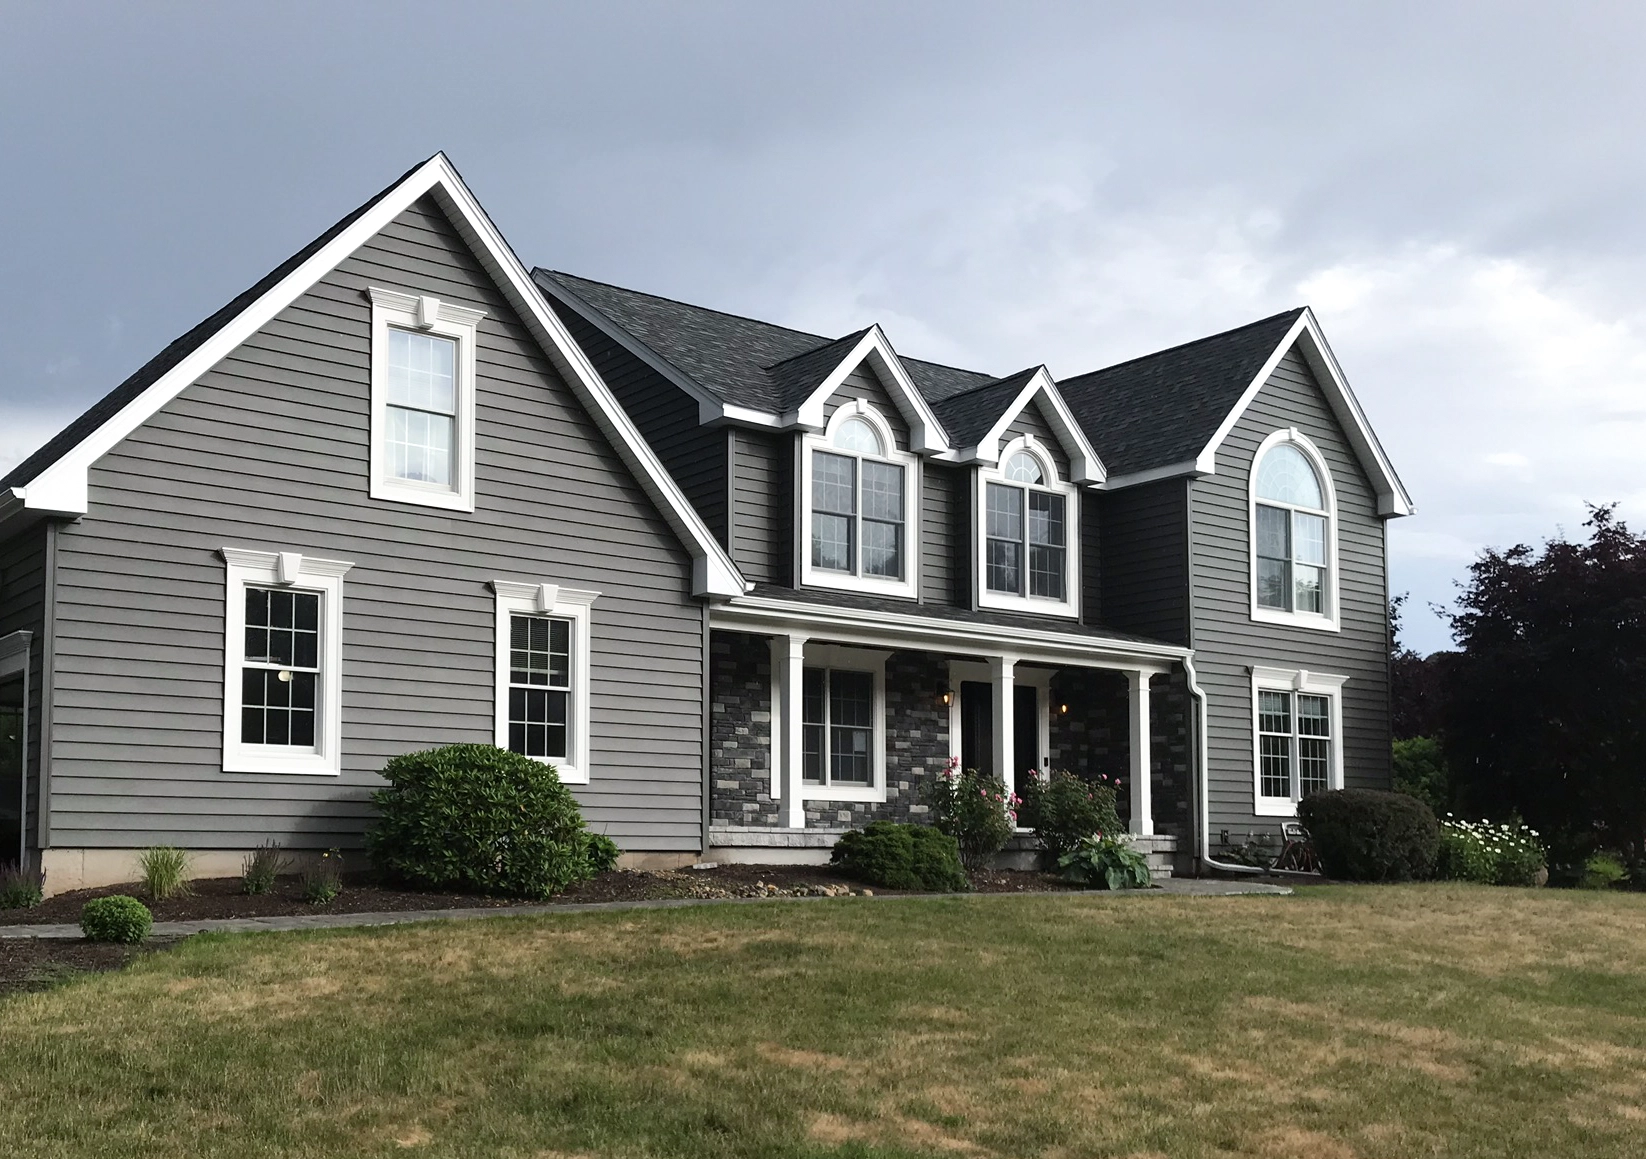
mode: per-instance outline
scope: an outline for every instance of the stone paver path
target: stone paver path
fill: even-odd
[[[179,937],[208,932],[248,932],[380,926],[415,922],[517,917],[567,913],[676,908],[693,906],[825,901],[832,899],[817,897],[787,897],[779,898],[670,899],[592,903],[570,903],[501,907],[436,909],[370,913],[317,913],[283,916],[154,922],[153,936]],[[1120,891],[1071,891],[1058,895],[1132,897],[1183,896],[1290,895],[1291,887],[1265,883],[1212,879],[1170,878],[1159,881],[1155,890]],[[0,938],[78,939],[83,936],[77,923],[0,926]],[[1045,892],[1015,895],[993,894],[969,895],[921,894],[879,895],[862,901],[893,901],[912,898],[969,896],[992,897],[1006,896],[1045,897]]]

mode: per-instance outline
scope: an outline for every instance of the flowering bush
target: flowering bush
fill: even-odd
[[[1115,807],[1119,782],[1101,775],[1090,781],[1066,770],[1056,770],[1044,782],[1032,771],[1025,776],[1023,787],[1023,805],[1019,813],[1019,823],[1034,829],[1043,849],[1045,865],[1057,866],[1062,857],[1077,847],[1085,837],[1118,834],[1123,829]]]
[[[1128,835],[1116,833],[1110,835],[1088,837],[1082,840],[1075,849],[1063,855],[1058,861],[1066,880],[1108,889],[1149,888],[1152,884],[1152,877],[1146,857],[1134,848]]]
[[[975,770],[960,771],[958,758],[951,758],[945,770],[929,784],[927,794],[938,829],[954,838],[959,846],[961,859],[968,872],[977,872],[988,867],[993,856],[1002,849],[1015,833],[1021,798],[1007,791],[1002,783]]]
[[[1529,886],[1535,884],[1546,863],[1545,850],[1538,833],[1517,820],[1502,824],[1461,820],[1449,813],[1442,822],[1437,873],[1440,878],[1503,885]]]

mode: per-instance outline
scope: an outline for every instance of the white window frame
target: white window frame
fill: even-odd
[[[821,433],[807,433],[801,440],[798,499],[800,536],[797,544],[802,585],[913,599],[918,595],[920,548],[921,475],[919,455],[898,450],[891,425],[873,405],[859,399],[840,405]],[[866,458],[902,467],[904,475],[904,544],[903,577],[899,579],[844,573],[812,566],[812,508],[813,454],[818,451],[860,459]],[[835,449],[832,440],[841,425],[852,418],[861,418],[874,428],[887,452],[879,457]],[[861,518],[861,471],[858,475],[859,525],[854,554],[854,566],[860,574],[862,565]]]
[[[223,772],[340,776],[341,764],[343,578],[353,563],[316,558],[292,551],[271,552],[223,546],[219,551],[225,563],[225,656],[223,698]],[[321,593],[320,637],[318,649],[320,672],[314,747],[306,751],[289,746],[246,744],[240,741],[241,670],[245,662],[245,590],[251,585]]]
[[[1338,513],[1333,480],[1324,458],[1314,443],[1295,427],[1273,432],[1261,443],[1253,457],[1248,479],[1248,538],[1250,615],[1254,622],[1285,625],[1320,631],[1340,632]],[[1294,511],[1290,505],[1259,499],[1257,495],[1258,471],[1263,458],[1270,450],[1284,444],[1295,448],[1308,460],[1322,489],[1326,522],[1326,577],[1323,585],[1324,613],[1289,611],[1258,606],[1257,508],[1260,504]],[[1321,514],[1304,508],[1294,508],[1310,514]]]
[[[979,468],[974,479],[974,577],[978,607],[1078,619],[1082,553],[1080,487],[1060,476],[1051,449],[1028,433],[1006,444],[994,465]],[[1025,571],[1025,594],[1017,595],[989,590],[987,580],[987,486],[992,483],[1026,491],[1035,490],[1062,495],[1065,503],[1065,597],[1059,600],[1027,594],[1027,553],[1022,564]],[[1040,464],[1045,482],[1035,485],[1006,479],[1006,466],[1018,452],[1027,452]],[[1025,505],[1025,523],[1029,515]]]
[[[872,673],[874,688],[873,717],[874,731],[871,750],[873,784],[869,786],[807,784],[803,778],[803,771],[796,777],[802,801],[814,800],[848,802],[882,803],[887,800],[887,777],[886,662],[891,652],[808,642],[804,647],[803,667],[847,670]],[[771,687],[772,723],[770,766],[772,771],[771,794],[774,801],[781,799],[780,731],[785,723],[777,716],[781,700],[778,679],[779,666],[774,663]],[[795,701],[798,710],[803,712],[803,696],[796,696]]]
[[[1291,796],[1285,798],[1264,796],[1262,790],[1259,708],[1261,691],[1281,691],[1326,697],[1329,705],[1329,753],[1328,788],[1334,790],[1343,788],[1342,688],[1349,678],[1345,676],[1320,673],[1308,670],[1252,666],[1251,706],[1254,812],[1259,817],[1295,817],[1297,813],[1299,775],[1296,749],[1294,743],[1291,767]],[[1296,730],[1295,699],[1292,712],[1294,737]]]
[[[490,583],[495,595],[496,613],[495,630],[494,745],[507,751],[509,742],[510,616],[519,614],[571,620],[571,702],[568,714],[568,758],[541,762],[554,766],[562,783],[588,784],[590,780],[591,621],[593,604],[600,594],[596,591],[568,588],[552,583],[527,583],[499,580]]]
[[[477,329],[486,312],[452,304],[430,295],[418,295],[371,286],[371,320],[370,497],[376,499],[465,512],[475,511],[475,438]],[[458,344],[455,365],[456,412],[453,439],[453,484],[449,487],[392,477],[388,450],[389,332],[393,328],[450,338]]]

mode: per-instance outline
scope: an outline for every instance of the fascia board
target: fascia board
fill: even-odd
[[[666,359],[627,331],[556,278],[548,270],[535,269],[530,278],[541,292],[551,293],[561,298],[586,321],[698,403],[701,424],[723,419],[725,405]]]
[[[1297,344],[1323,389],[1329,405],[1345,431],[1377,493],[1379,515],[1392,517],[1411,514],[1414,509],[1404,487],[1392,469],[1321,332],[1311,310],[1306,307],[1258,372],[1195,460],[1196,471],[1203,475],[1216,474],[1216,453],[1286,354]]]
[[[896,387],[892,393],[904,418],[910,424],[910,448],[917,453],[932,455],[951,450],[941,424],[904,369],[880,327],[876,323],[797,409],[782,416],[781,425],[820,430],[824,427],[824,404],[850,374],[873,353]]]
[[[740,626],[793,631],[897,649],[919,644],[952,651],[977,653],[979,646],[1009,652],[1021,659],[1068,662],[1078,656],[1091,665],[1104,661],[1115,667],[1153,666],[1152,671],[1164,672],[1168,664],[1192,657],[1192,649],[1161,643],[1106,641],[1059,632],[971,622],[943,622],[913,615],[802,603],[747,595],[716,606],[711,612],[711,625],[730,628]]]
[[[433,193],[567,381],[664,514],[673,529],[703,566],[696,568],[699,595],[728,596],[744,593],[749,586],[657,459],[548,304],[443,153],[428,160],[335,237],[21,489],[26,508],[66,517],[84,515],[88,509],[88,476],[92,464],[311,287],[421,197]]]
[[[694,595],[728,597],[745,593],[749,586],[578,345],[467,186],[447,164],[447,179],[435,192],[442,205],[456,211],[457,224],[534,336],[678,535],[694,557]]]
[[[437,184],[450,168],[439,154],[418,168],[354,222],[132,400],[26,485],[28,507],[63,515],[84,515],[88,509],[88,476],[91,465],[335,267],[351,253]]]
[[[1196,460],[1186,460],[1181,462],[1124,474],[1107,476],[1100,489],[1111,491],[1162,480],[1183,477],[1200,477],[1210,473],[1202,470]]]
[[[1037,396],[1044,396],[1053,413],[1052,425],[1071,460],[1072,482],[1091,484],[1103,483],[1107,473],[1099,456],[1086,437],[1067,405],[1046,367],[1037,369],[1012,403],[1008,406],[976,447],[966,449],[970,461],[994,463],[998,461],[1000,442],[1006,429]]]

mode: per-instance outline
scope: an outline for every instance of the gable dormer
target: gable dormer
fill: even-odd
[[[769,368],[775,380],[796,403],[786,417],[802,428],[797,450],[795,569],[802,585],[909,599],[918,598],[923,535],[920,454],[946,449],[941,426],[876,326]]]
[[[951,458],[971,466],[970,570],[972,603],[981,608],[1079,619],[1083,559],[1081,491],[1104,478],[1103,467],[1044,367],[1035,367],[955,395],[937,405],[956,448]]]

